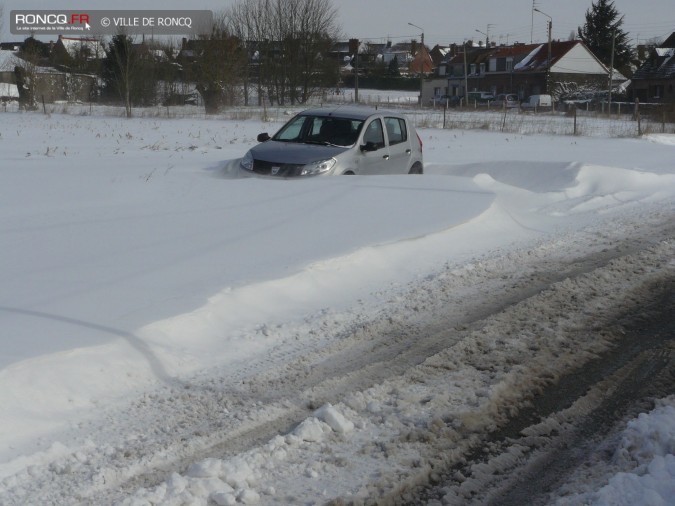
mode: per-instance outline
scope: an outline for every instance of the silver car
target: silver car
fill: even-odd
[[[403,114],[361,107],[335,107],[312,109],[301,112],[290,120],[271,138],[266,132],[257,136],[260,144],[250,149],[240,161],[240,167],[246,174],[271,177],[288,178],[321,175],[365,174],[423,174],[422,142],[414,127]]]

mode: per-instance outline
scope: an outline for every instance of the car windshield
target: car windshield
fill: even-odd
[[[277,141],[342,146],[351,146],[356,142],[364,122],[363,120],[325,116],[298,115],[286,124],[273,138]]]

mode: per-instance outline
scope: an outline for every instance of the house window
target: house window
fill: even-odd
[[[491,58],[489,61],[489,71],[491,72],[495,72],[499,70],[499,66],[500,60],[504,60],[503,59]]]
[[[470,74],[473,75],[476,73],[476,64],[471,64],[470,67]]]
[[[505,64],[505,70],[508,72],[512,72],[513,70],[513,59],[511,58],[507,58]]]
[[[485,74],[486,68],[486,64],[484,63],[480,63],[480,75]]]
[[[444,66],[439,66],[439,75],[442,76],[446,75],[446,67]]]

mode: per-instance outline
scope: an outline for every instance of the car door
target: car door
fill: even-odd
[[[361,144],[362,148],[359,163],[359,174],[386,174],[391,173],[389,148],[387,147],[382,120],[378,117],[369,121],[365,126]]]
[[[409,133],[405,119],[393,116],[385,116],[384,121],[389,149],[389,169],[390,173],[403,174],[407,174],[411,165],[411,155],[412,153],[410,144]]]

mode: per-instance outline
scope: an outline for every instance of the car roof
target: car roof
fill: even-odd
[[[403,117],[402,114],[391,111],[372,108],[374,107],[344,106],[337,106],[335,107],[325,107],[309,109],[301,112],[300,115],[310,115],[327,117],[331,116],[340,118],[359,119],[364,120],[371,116],[380,114],[391,115],[399,117]]]

